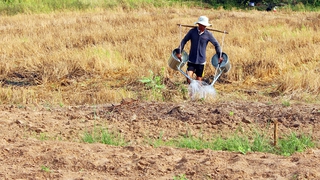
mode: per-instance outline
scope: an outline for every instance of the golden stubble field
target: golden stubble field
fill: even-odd
[[[320,42],[319,29],[319,13],[280,12],[274,13],[253,11],[245,12],[177,7],[173,8],[148,8],[137,10],[97,10],[89,12],[64,12],[60,13],[20,15],[0,18],[0,76],[1,80],[0,97],[0,131],[0,179],[172,179],[179,175],[184,175],[189,179],[320,179],[318,163],[320,159],[319,142],[320,109],[319,100],[320,74],[319,51]],[[185,34],[189,28],[178,29],[177,23],[192,25],[201,14],[209,17],[214,29],[229,31],[224,39],[223,48],[230,58],[232,69],[215,84],[218,95],[212,101],[191,101],[183,96],[181,88],[186,87],[185,78],[178,72],[171,70],[166,63],[172,50],[178,46],[181,34]],[[315,148],[287,157],[271,154],[254,152],[246,153],[162,147],[155,148],[147,144],[148,139],[161,139],[166,140],[187,135],[208,138],[218,134],[225,137],[238,131],[249,134],[257,130],[265,131],[268,135],[273,136],[270,124],[274,120],[279,121],[279,138],[288,133],[309,134],[316,143]],[[119,147],[101,144],[87,144],[82,141],[85,132],[92,132],[97,128],[104,128],[122,134],[128,145],[124,147]],[[165,101],[156,101],[152,93],[138,80],[149,75],[151,70],[155,75],[161,76],[166,87],[162,92]],[[206,70],[206,77],[214,74],[214,68],[209,65]],[[208,52],[208,61],[214,53],[213,47],[209,45]],[[221,33],[213,33],[220,42],[223,38]]]
[[[319,100],[320,77],[319,72],[319,49],[320,44],[319,27],[319,13],[309,13],[279,12],[275,13],[256,11],[243,12],[190,8],[177,7],[164,9],[149,8],[149,9],[126,11],[122,9],[91,12],[72,12],[34,15],[18,15],[10,17],[1,17],[0,51],[1,79],[0,99],[2,103],[25,104],[73,105],[90,104],[99,104],[107,102],[118,102],[125,98],[153,99],[144,89],[144,85],[137,81],[143,77],[149,75],[151,70],[155,75],[163,77],[164,83],[168,86],[173,83],[180,84],[184,82],[182,74],[170,69],[167,63],[173,49],[179,45],[181,37],[190,29],[186,28],[179,29],[178,23],[192,25],[201,14],[209,17],[214,29],[229,31],[222,42],[223,34],[214,32],[214,36],[223,44],[223,51],[227,53],[233,69],[221,78],[226,83],[217,83],[216,89],[227,99],[252,99],[252,93],[255,98],[271,101],[270,97],[276,96],[280,101],[300,100],[298,101],[315,102]],[[180,93],[175,93],[180,87],[167,88],[163,93],[169,97],[164,100],[177,101],[184,99]],[[215,53],[213,48],[210,44],[207,51],[208,65],[206,69],[206,76],[214,75],[215,70],[209,61]]]

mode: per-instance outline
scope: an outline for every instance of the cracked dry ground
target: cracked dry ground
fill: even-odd
[[[150,144],[146,143],[148,139],[157,139],[160,135],[164,141],[184,135],[202,136],[204,138],[208,138],[214,135],[227,136],[237,131],[247,132],[259,129],[272,132],[270,124],[275,119],[279,121],[279,135],[292,132],[311,134],[314,141],[318,143],[320,138],[320,105],[314,104],[293,104],[288,107],[278,104],[239,102],[218,102],[214,103],[196,102],[169,103],[144,102],[132,100],[126,100],[118,104],[53,108],[1,106],[0,111],[1,144],[0,149],[0,179],[172,179],[179,175],[184,175],[189,179],[320,179],[320,154],[319,145],[302,153],[296,153],[289,157],[266,153],[254,152],[243,154],[236,152],[185,149],[181,148],[165,147],[154,148]],[[119,132],[128,143],[127,147],[113,146],[97,143],[89,144],[82,141],[84,133],[99,127],[103,127],[113,132]],[[44,167],[49,169],[45,172]]]

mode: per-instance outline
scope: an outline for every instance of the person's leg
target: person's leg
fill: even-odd
[[[194,75],[195,69],[196,69],[195,64],[188,62],[187,65],[187,72],[186,72],[188,76],[192,79],[193,77],[193,73]],[[188,77],[187,80],[188,84],[192,83],[191,82],[191,81]]]
[[[194,73],[193,71],[187,71],[187,74],[191,79]],[[189,78],[188,78],[186,78],[189,85],[191,82]]]
[[[204,74],[204,65],[197,65],[195,69],[197,71],[195,71],[197,78],[196,76],[196,80],[201,81],[202,81],[202,78]]]

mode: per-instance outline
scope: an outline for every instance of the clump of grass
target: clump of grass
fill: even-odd
[[[179,174],[181,175],[174,176],[174,178],[172,179],[177,180],[187,180],[187,178],[185,174]]]
[[[38,138],[42,141],[49,140],[50,137],[45,133],[40,133],[38,136]]]
[[[278,154],[286,156],[289,156],[295,152],[302,152],[306,149],[310,147],[315,147],[315,143],[313,142],[312,141],[310,136],[302,134],[303,135],[297,135],[296,133],[292,133],[281,139],[279,140],[278,144],[278,148],[275,148],[274,151]]]
[[[276,147],[272,145],[273,139],[262,132],[257,131],[251,136],[246,134],[236,133],[228,137],[224,138],[220,136],[211,138],[212,139],[207,140],[200,137],[190,136],[185,136],[173,139],[167,141],[163,140],[163,133],[160,133],[159,138],[155,139],[148,139],[147,143],[155,147],[167,146],[179,148],[184,148],[195,149],[199,150],[203,149],[220,150],[225,151],[240,152],[244,154],[251,152],[264,152],[276,154],[285,156],[289,156],[296,152],[302,152],[309,148],[315,147],[315,144],[312,140],[311,136],[305,135],[304,134],[298,135],[296,133],[292,133],[279,140]],[[124,139],[120,134],[114,133],[110,133],[107,129],[103,128],[99,129],[95,128],[92,132],[85,132],[83,138],[83,142],[90,143],[101,143],[111,145],[119,146],[123,146],[127,145]]]
[[[290,106],[290,101],[283,101],[282,104],[283,106],[288,107]]]
[[[271,144],[271,141],[273,141],[264,134],[260,134],[262,133],[255,132],[255,133],[252,144],[251,149],[252,151],[261,152],[272,152],[272,148],[273,148]]]
[[[244,154],[245,154],[248,152],[252,151],[252,146],[249,141],[247,137],[235,136],[231,136],[230,138],[224,139],[220,137],[219,137],[211,142],[213,145],[213,150],[222,150],[236,152],[240,152]]]
[[[103,128],[99,129],[95,128],[91,133],[89,132],[85,132],[83,138],[82,137],[83,142],[90,143],[99,143],[111,145],[120,146],[124,146],[127,144],[121,134],[117,133],[110,133],[107,129]]]
[[[308,148],[311,148],[315,146],[311,139],[311,136],[303,135],[297,136],[295,133],[285,136],[285,138],[279,140],[278,146],[272,146],[272,138],[267,136],[262,133],[256,132],[251,137],[247,135],[236,133],[226,138],[219,137],[215,137],[209,140],[205,140],[194,136],[182,137],[176,139],[172,139],[168,141],[163,141],[161,137],[153,142],[149,141],[154,147],[167,146],[182,148],[197,149],[197,150],[204,149],[219,150],[236,152],[240,152],[244,154],[251,152],[264,152],[276,154],[285,156],[289,156],[296,152],[302,152]]]
[[[47,172],[51,172],[50,168],[46,166],[42,165],[41,168],[42,171]]]
[[[176,147],[183,148],[198,149],[196,150],[205,149],[211,149],[213,148],[212,143],[208,142],[210,141],[205,141],[202,139],[191,136],[189,137],[182,137],[177,140],[174,144]]]

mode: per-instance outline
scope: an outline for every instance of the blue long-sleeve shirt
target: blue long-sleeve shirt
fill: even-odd
[[[216,53],[219,54],[221,53],[221,49],[220,45],[216,39],[214,37],[211,32],[209,32],[206,28],[203,33],[199,35],[199,31],[197,27],[190,29],[189,31],[182,40],[178,49],[182,52],[184,48],[186,43],[190,40],[191,40],[191,45],[189,53],[189,62],[196,64],[205,64],[206,62],[206,49],[208,42],[211,42],[215,47]]]

